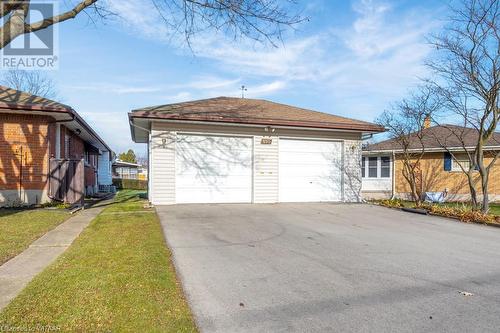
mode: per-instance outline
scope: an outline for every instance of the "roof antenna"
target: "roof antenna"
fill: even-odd
[[[244,98],[244,94],[246,90],[247,92],[247,89],[245,85],[242,85],[240,89],[241,89],[241,98]]]

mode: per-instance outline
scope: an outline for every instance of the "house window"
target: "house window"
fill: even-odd
[[[366,158],[364,157],[362,157],[362,167],[361,165],[362,176],[364,179],[365,175],[366,161],[365,163]]]
[[[383,156],[379,157],[375,156],[376,157],[362,157],[361,170],[362,168],[362,177],[364,178],[368,177],[369,178],[391,178],[391,158],[388,156]]]
[[[462,172],[462,168],[466,171],[469,170],[470,166],[470,161],[467,155],[457,155],[456,154],[455,159],[452,159],[451,164],[451,171],[458,172]],[[461,169],[460,164],[462,167]],[[458,160],[458,164],[457,162]]]
[[[383,178],[389,178],[390,176],[390,158],[386,156],[384,156],[380,158],[381,163],[380,168],[381,169],[380,176]]]
[[[369,157],[368,170],[368,177],[371,178],[377,178],[378,172],[377,173],[378,165],[378,158],[376,157]]]

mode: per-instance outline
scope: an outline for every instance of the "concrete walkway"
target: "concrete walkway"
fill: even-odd
[[[50,264],[69,247],[76,238],[83,230],[112,200],[105,200],[93,206],[78,213],[64,222],[35,241],[24,251],[1,266],[0,267],[0,310],[2,310],[33,278]]]

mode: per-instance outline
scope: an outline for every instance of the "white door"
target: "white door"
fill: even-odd
[[[279,198],[280,202],[305,202],[338,201],[342,201],[342,177],[341,173],[342,159],[342,146],[341,142],[285,139],[279,139]]]
[[[252,192],[252,138],[213,136],[189,135],[177,135],[176,148],[176,203],[218,203],[251,202]]]

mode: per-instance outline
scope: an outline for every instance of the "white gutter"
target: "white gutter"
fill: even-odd
[[[319,128],[313,127],[291,126],[278,125],[268,124],[256,124],[234,123],[225,122],[207,121],[180,120],[156,118],[135,117],[132,116],[131,123],[134,118],[139,119],[143,119],[148,121],[173,123],[190,124],[221,126],[245,127],[258,128],[264,128],[269,127],[274,128],[307,130],[320,131],[352,132],[359,133],[359,132],[366,133],[380,133],[377,131],[360,130],[348,129],[337,129]],[[138,128],[145,129],[138,126],[132,125]]]
[[[424,151],[425,153],[430,152],[445,152],[449,150],[452,151],[462,151],[465,149],[462,147],[451,147],[446,149],[444,148],[427,148],[409,149],[406,151],[411,152],[419,152]],[[361,153],[366,154],[370,154],[391,153],[403,153],[403,150],[365,150]],[[484,146],[484,149],[489,150],[500,150],[500,146]],[[476,148],[474,147],[465,147],[466,150],[473,150]]]

